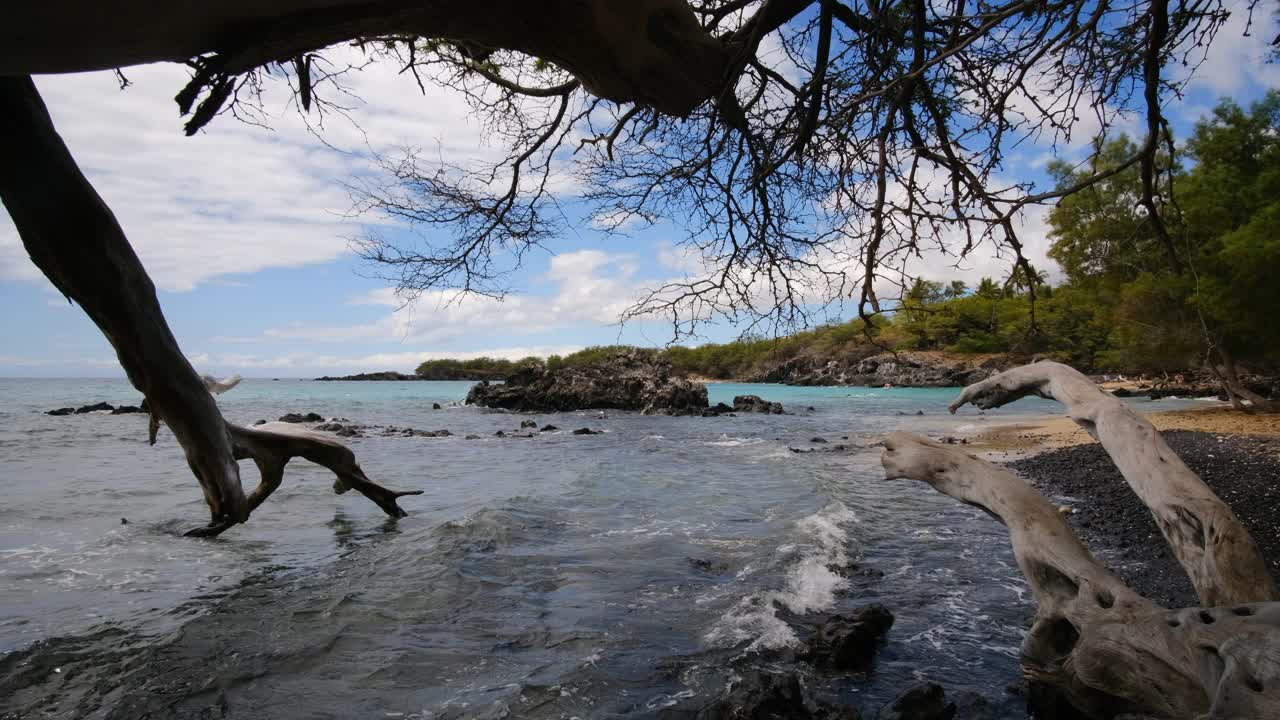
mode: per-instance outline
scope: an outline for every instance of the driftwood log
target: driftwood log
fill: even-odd
[[[1027,679],[1057,687],[1074,706],[1092,717],[1109,717],[1129,711],[1170,718],[1241,719],[1280,718],[1280,598],[1254,541],[1227,506],[1173,453],[1150,423],[1067,365],[1043,362],[1010,370],[966,388],[950,409],[969,403],[988,409],[1033,394],[1063,402],[1070,417],[1100,441],[1131,487],[1152,512],[1175,555],[1189,575],[1204,606],[1177,610],[1163,609],[1129,589],[1092,556],[1050,502],[1012,473],[960,450],[904,433],[890,435],[882,459],[888,477],[921,480],[947,495],[983,509],[1007,525],[1015,557],[1039,604],[1036,619],[1021,648],[1021,660]]]
[[[199,481],[212,516],[209,525],[190,532],[195,535],[215,535],[242,521],[279,485],[286,462],[299,456],[330,468],[338,477],[334,490],[356,489],[394,518],[405,515],[396,498],[421,492],[392,491],[367,479],[350,450],[333,438],[319,433],[274,427],[244,428],[225,422],[211,393],[224,393],[240,381],[236,377],[223,382],[199,376],[183,354],[162,313],[153,284],[109,208],[81,172],[53,125],[47,110],[30,77],[0,77],[0,195],[33,262],[66,297],[80,305],[110,341],[132,385],[144,394],[152,416],[151,441],[163,420],[181,444],[189,466]],[[237,464],[240,459],[254,459],[262,474],[261,483],[248,498],[243,492]]]

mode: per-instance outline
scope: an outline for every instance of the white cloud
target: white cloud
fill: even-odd
[[[347,252],[345,237],[358,232],[358,226],[344,218],[351,204],[342,182],[370,167],[365,158],[372,140],[379,151],[437,142],[450,161],[461,162],[492,152],[480,143],[480,131],[464,101],[455,93],[428,86],[429,97],[423,97],[410,77],[398,75],[390,63],[379,63],[349,77],[354,91],[368,103],[356,103],[351,115],[365,132],[343,119],[331,115],[323,135],[324,141],[346,152],[331,149],[310,134],[280,88],[266,94],[267,107],[278,111],[268,130],[221,116],[205,131],[187,139],[183,134],[173,97],[186,81],[187,71],[179,65],[161,64],[128,69],[132,86],[121,92],[110,72],[40,77],[37,82],[59,130],[85,172],[116,215],[154,281],[164,290],[185,291],[218,276],[334,260]],[[25,280],[39,276],[23,251],[7,215],[0,215],[0,278]],[[339,49],[335,56],[354,59],[354,50]]]
[[[266,356],[236,353],[198,353],[188,358],[201,372],[262,371],[267,370],[287,372],[363,372],[389,370],[410,372],[424,360],[451,358],[464,360],[480,357],[488,357],[515,360],[530,356],[546,357],[553,354],[565,355],[583,348],[579,345],[561,345],[557,346],[528,346],[502,347],[469,351],[405,351],[356,355],[317,354],[301,352]],[[4,364],[4,358],[0,356],[0,364]]]
[[[373,322],[355,325],[321,326],[301,324],[269,329],[263,334],[267,339],[318,342],[341,342],[377,340],[404,342],[442,342],[478,333],[529,335],[581,324],[605,325],[615,323],[637,295],[636,268],[632,257],[595,250],[581,250],[554,256],[544,278],[556,288],[552,295],[511,295],[501,298],[477,296],[465,297],[451,291],[428,291],[410,300],[389,288],[379,289],[348,299],[349,304],[393,307],[391,313]]]
[[[1204,60],[1198,67],[1188,87],[1189,90],[1204,90],[1219,96],[1235,95],[1251,87],[1280,88],[1280,65],[1266,61],[1272,49],[1269,42],[1276,36],[1277,26],[1275,7],[1261,2],[1254,10],[1249,35],[1244,35],[1249,19],[1248,0],[1235,0],[1227,4],[1232,14],[1219,31]]]

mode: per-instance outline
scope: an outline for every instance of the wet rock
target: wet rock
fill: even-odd
[[[957,709],[956,704],[947,702],[944,689],[936,683],[924,683],[912,687],[882,709],[877,716],[877,720],[954,720]]]
[[[100,402],[95,404],[83,406],[75,409],[75,414],[82,414],[100,411],[113,411],[115,407],[105,402]]]
[[[540,432],[553,432],[559,430],[558,427],[551,424],[547,424],[540,429]]]
[[[303,423],[320,422],[324,421],[324,417],[314,412],[311,412],[304,415],[297,413],[289,413],[279,417],[277,421],[291,423]]]
[[[696,720],[859,720],[859,714],[851,707],[830,704],[816,699],[795,672],[778,674],[760,670],[751,670],[742,673],[718,698],[700,707],[677,706],[663,711],[658,717],[670,720],[677,718],[692,718]]]
[[[331,432],[341,437],[363,437],[364,435],[360,427],[353,425],[345,425],[335,422],[331,422],[316,426],[316,430]]]
[[[139,406],[127,406],[121,406],[114,408],[110,413],[114,415],[142,413],[143,411]]]
[[[601,431],[597,431],[590,428],[583,427],[572,431],[572,435],[590,435],[601,434]]]
[[[45,412],[47,415],[56,416],[63,416],[70,415],[75,413],[75,408],[69,407],[65,407]]]
[[[833,616],[819,625],[810,639],[807,656],[816,664],[844,670],[865,671],[870,668],[881,641],[893,625],[894,617],[891,611],[879,604],[871,604],[856,611],[852,617],[840,615]]]
[[[820,444],[825,444],[829,442],[826,439],[821,437],[813,437],[810,441],[811,443]]]
[[[442,406],[438,403],[433,403],[432,405],[432,409],[434,410],[438,410],[442,409]]]
[[[508,435],[504,432],[506,431],[499,430],[494,433],[495,438],[496,437],[505,437]]]
[[[521,421],[520,426],[521,429],[530,428],[537,428],[538,426],[537,421],[529,419]]]
[[[735,412],[751,412],[771,414],[786,414],[781,403],[767,401],[755,395],[742,395],[734,397],[733,404],[733,408]]]
[[[466,399],[467,404],[524,411],[568,411],[596,408],[635,410],[653,414],[699,414],[708,406],[706,386],[672,374],[670,363],[659,359],[652,353],[631,351],[618,353],[598,363],[549,369],[536,365],[523,367],[510,374],[503,385],[481,383],[472,387]]]
[[[718,561],[702,558],[694,558],[690,557],[685,559],[694,569],[711,574],[719,575],[728,572],[729,568],[728,564],[722,561]]]

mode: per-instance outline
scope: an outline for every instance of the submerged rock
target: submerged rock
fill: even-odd
[[[734,397],[733,404],[733,410],[736,412],[751,412],[771,414],[785,414],[782,403],[767,401],[755,395],[742,395]]]
[[[553,432],[559,430],[558,427],[551,424],[547,424],[541,428],[539,432]]]
[[[70,415],[75,413],[75,409],[71,407],[62,408],[51,410],[46,412],[47,415],[56,416],[63,416]]]
[[[912,687],[882,709],[877,716],[877,720],[954,720],[957,709],[956,705],[947,701],[944,689],[936,683],[924,683]]]
[[[727,687],[720,697],[701,707],[677,706],[664,711],[658,716],[665,719],[690,718],[697,720],[778,720],[785,719],[808,720],[859,720],[860,716],[854,708],[826,703],[815,698],[796,672],[778,674],[760,670],[750,670],[743,673]]]
[[[479,383],[470,389],[465,403],[486,407],[528,411],[569,411],[596,408],[631,410],[657,414],[699,414],[708,406],[706,386],[671,374],[671,364],[644,352],[623,352],[597,363],[551,369],[534,365],[523,367],[511,374],[504,384]]]
[[[714,561],[709,559],[688,557],[686,559],[690,566],[697,570],[708,573],[718,575],[726,573],[729,569],[729,565],[722,561]]]
[[[572,432],[573,435],[590,435],[601,434],[602,431],[597,431],[590,428],[585,427],[577,429]]]
[[[111,412],[112,415],[141,413],[143,412],[142,408],[135,406],[120,406],[115,408]]]
[[[530,419],[521,421],[520,426],[521,429],[528,428],[536,428],[539,426],[535,420]]]
[[[852,617],[837,615],[828,619],[818,626],[810,639],[807,657],[816,664],[844,670],[863,671],[869,669],[882,640],[894,623],[894,615],[881,604],[871,604],[856,611]]]

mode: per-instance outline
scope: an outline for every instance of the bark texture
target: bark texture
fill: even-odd
[[[340,479],[334,490],[357,489],[395,518],[404,515],[395,499],[408,493],[388,490],[367,480],[348,448],[319,433],[243,428],[225,423],[211,394],[232,389],[239,377],[222,382],[199,376],[184,356],[164,318],[153,285],[115,217],[79,169],[56,130],[30,77],[0,77],[0,198],[11,215],[30,258],[64,295],[79,304],[109,340],[132,385],[144,394],[152,416],[150,431],[153,444],[161,420],[168,425],[181,445],[190,468],[199,481],[211,514],[210,526],[194,534],[217,534],[246,518],[279,484],[285,463],[292,457],[303,457],[333,470]],[[242,490],[237,459],[253,458],[263,473],[262,482],[248,499]]]
[[[1139,712],[1174,718],[1280,718],[1280,603],[1253,541],[1224,504],[1168,448],[1151,425],[1072,368],[1051,362],[1016,368],[966,388],[952,408],[968,403],[991,408],[1032,393],[1062,401],[1073,419],[1098,437],[1133,489],[1154,514],[1178,560],[1187,571],[1206,606],[1167,611],[1133,592],[1094,559],[1047,499],[1008,471],[950,447],[900,432],[889,436],[882,460],[888,477],[923,480],[940,492],[985,510],[1007,525],[1015,556],[1038,601],[1038,614],[1021,650],[1027,678],[1059,687],[1077,707],[1094,717],[1109,717],[1119,712]]]
[[[703,31],[685,0],[568,0],[552,3],[500,0],[287,0],[272,2],[242,0],[208,3],[176,3],[153,0],[127,0],[104,4],[73,0],[62,3],[16,3],[5,10],[6,22],[0,24],[0,74],[72,72],[211,56],[217,72],[237,74],[271,61],[293,58],[339,43],[385,37],[417,37],[459,40],[482,47],[516,50],[555,62],[577,76],[595,95],[620,102],[635,101],[680,116],[713,95],[724,83],[733,48]]]

